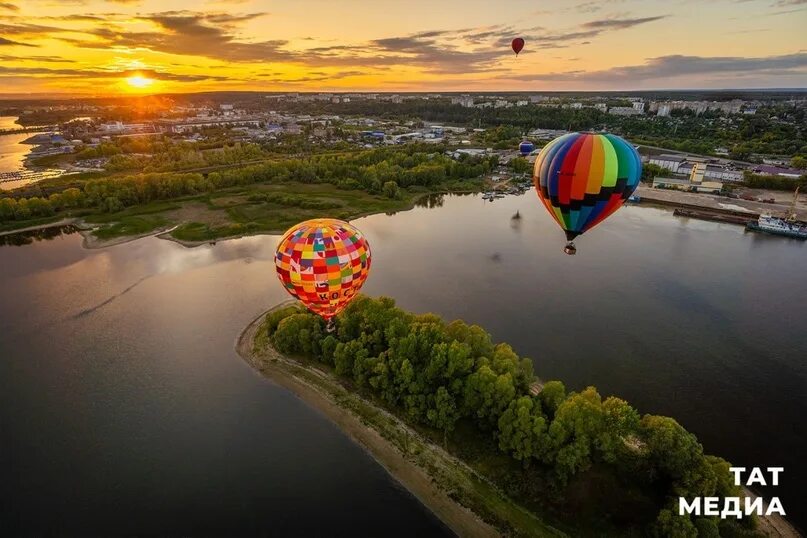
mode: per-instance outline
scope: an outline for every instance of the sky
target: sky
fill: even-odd
[[[608,90],[807,87],[807,0],[672,0],[662,1],[600,0],[0,0],[0,94],[39,94],[106,95],[227,90],[302,91],[493,91]],[[513,37],[523,37],[527,44],[517,57],[509,47]]]

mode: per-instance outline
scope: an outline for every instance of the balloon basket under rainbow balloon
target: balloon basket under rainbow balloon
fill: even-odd
[[[577,252],[576,246],[575,246],[574,242],[570,241],[565,245],[565,246],[563,250],[567,255],[575,255]]]

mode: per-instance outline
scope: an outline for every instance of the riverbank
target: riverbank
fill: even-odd
[[[762,198],[773,198],[775,202],[769,203],[733,198],[711,194],[686,192],[672,189],[657,189],[640,184],[635,193],[641,198],[641,204],[657,205],[708,211],[717,214],[722,214],[756,220],[760,214],[766,214],[783,215],[790,211],[793,198],[793,192],[747,190]],[[797,218],[801,220],[807,220],[807,199],[804,195],[800,195],[795,210]]]
[[[287,307],[297,302],[286,301],[253,320],[240,336],[236,344],[239,354],[260,373],[289,390],[337,424],[349,437],[362,446],[385,468],[460,536],[489,536],[489,529],[478,527],[479,521],[492,528],[499,535],[528,536],[564,536],[560,530],[545,523],[546,518],[567,532],[583,535],[618,535],[629,526],[605,526],[591,518],[591,510],[603,511],[618,521],[626,505],[630,514],[647,507],[639,489],[609,480],[603,467],[593,469],[570,484],[563,497],[572,502],[562,511],[566,515],[557,519],[531,504],[531,512],[512,499],[526,500],[519,496],[511,498],[502,492],[524,477],[508,476],[506,472],[494,478],[489,473],[492,463],[488,459],[480,469],[477,450],[467,448],[475,444],[470,437],[462,436],[460,453],[442,448],[450,446],[444,435],[442,443],[431,432],[412,425],[397,416],[397,408],[389,409],[370,392],[360,390],[361,380],[335,375],[334,364],[320,355],[310,355],[295,343],[304,315],[287,327],[277,322],[301,310]],[[750,536],[797,537],[799,532],[783,518],[761,516],[756,534],[749,528],[743,530]],[[581,499],[604,487],[613,489],[617,484],[628,503],[620,508],[619,501],[611,497],[590,497],[589,507]],[[533,490],[530,504],[545,497],[550,489],[544,484]],[[272,347],[275,340],[283,349],[300,351],[301,355],[282,354]],[[345,365],[337,349],[333,356],[337,373]],[[363,306],[371,309],[385,301],[363,298]],[[541,476],[535,475],[528,480],[530,484],[542,484]],[[342,320],[350,326],[361,315],[354,312],[352,320]],[[725,522],[731,531],[734,522]],[[567,398],[581,398],[573,393]],[[754,496],[747,489],[744,496]],[[590,386],[584,393],[596,390]]]
[[[759,517],[759,531],[769,538],[799,538],[802,536],[795,527],[791,524],[782,516],[778,514],[771,514],[773,515]],[[758,495],[746,487],[743,487],[743,496],[750,498],[755,502],[758,497]],[[768,503],[763,500],[763,503],[767,510]]]
[[[545,524],[511,500],[467,465],[419,434],[396,417],[347,389],[325,370],[290,359],[279,354],[267,342],[255,340],[266,314],[294,303],[286,301],[259,316],[246,327],[237,340],[236,349],[243,359],[265,377],[285,388],[335,423],[345,434],[362,447],[383,467],[459,536],[499,536],[506,534],[533,536],[565,536],[565,534]],[[480,511],[486,514],[485,521],[478,515]]]
[[[58,215],[39,220],[37,224],[3,230],[0,235],[41,230],[72,224],[82,229],[86,248],[101,248],[129,242],[143,237],[154,236],[175,242],[187,248],[256,235],[279,235],[298,222],[326,215],[348,221],[381,213],[389,214],[412,209],[430,197],[451,194],[460,195],[478,193],[481,186],[475,183],[468,183],[474,188],[406,193],[406,197],[394,199],[371,195],[362,191],[341,190],[331,185],[300,183],[229,189],[213,194],[191,196],[175,200],[160,201],[128,208],[113,214],[104,213],[59,219]],[[286,194],[291,205],[264,200],[263,197],[279,194]],[[312,209],[295,206],[302,199],[328,207],[323,209]]]

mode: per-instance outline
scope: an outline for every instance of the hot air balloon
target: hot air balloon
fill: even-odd
[[[512,49],[515,53],[517,55],[520,53],[523,48],[525,44],[525,42],[523,38],[518,37],[518,38],[513,39],[511,45]]]
[[[576,249],[573,240],[579,235],[592,228],[620,208],[637,187],[641,177],[641,160],[635,148],[625,140],[612,134],[570,133],[554,139],[542,149],[535,163],[533,182],[539,197],[550,214],[565,232],[568,241],[564,251],[568,254],[576,254]]]
[[[535,148],[533,143],[529,141],[525,140],[520,143],[519,147],[519,151],[522,156],[526,156],[530,154]]]
[[[339,313],[356,295],[366,279],[370,268],[371,256],[369,244],[360,231],[350,224],[337,219],[312,219],[293,226],[283,236],[277,248],[275,259],[277,275],[287,292],[301,301],[310,311],[321,316],[330,323],[332,317]]]

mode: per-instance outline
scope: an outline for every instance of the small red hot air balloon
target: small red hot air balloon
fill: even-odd
[[[511,44],[512,48],[516,55],[520,53],[523,48],[525,44],[525,42],[523,38],[518,37],[518,38],[513,39]]]

